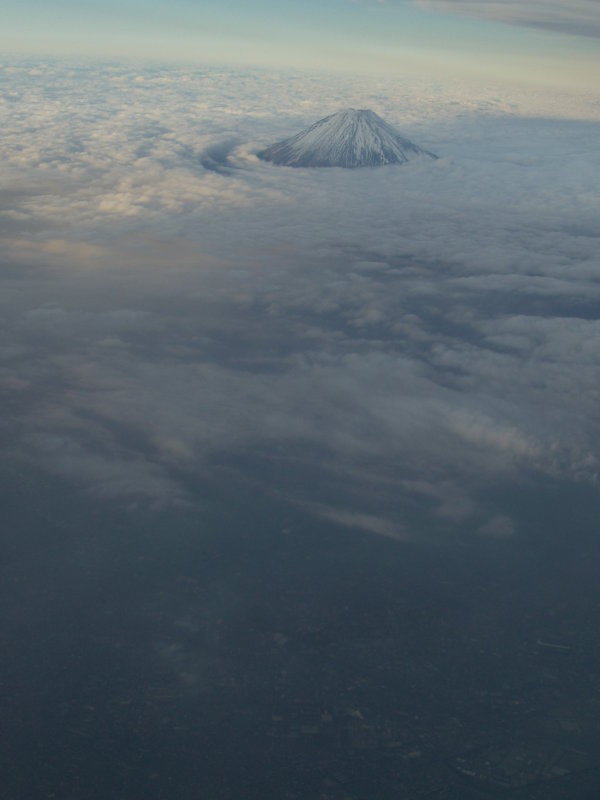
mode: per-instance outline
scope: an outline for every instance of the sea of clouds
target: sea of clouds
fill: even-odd
[[[414,80],[357,80],[335,76],[215,69],[13,62],[0,68],[0,105],[4,122],[0,150],[0,390],[4,402],[2,444],[7,459],[58,474],[83,490],[129,506],[195,505],[204,480],[226,466],[223,480],[242,480],[323,519],[400,539],[471,532],[503,538],[519,531],[518,514],[507,499],[513,486],[596,484],[600,453],[600,114],[588,99],[510,93]],[[417,144],[440,155],[439,161],[365,170],[293,170],[258,161],[256,150],[346,106],[371,107]]]

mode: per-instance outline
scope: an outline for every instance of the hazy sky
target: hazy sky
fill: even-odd
[[[593,92],[600,81],[600,5],[597,0],[548,0],[469,2],[462,0],[261,0],[243,0],[142,0],[90,0],[84,3],[73,0],[5,0],[0,49],[11,52],[69,54],[115,57],[129,56],[318,68],[330,68],[363,72],[456,74],[511,82],[544,83]]]

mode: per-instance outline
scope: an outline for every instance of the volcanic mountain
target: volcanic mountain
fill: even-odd
[[[338,167],[351,168],[403,163],[418,156],[437,158],[434,154],[420,148],[402,136],[388,123],[371,110],[364,109],[358,110],[350,108],[326,117],[292,137],[272,145],[257,154],[259,158],[280,165],[295,167]]]

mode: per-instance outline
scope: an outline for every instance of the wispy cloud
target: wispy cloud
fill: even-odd
[[[600,37],[600,3],[596,0],[574,0],[567,2],[560,0],[498,0],[416,0],[417,5],[429,9],[455,13],[476,18],[492,20],[509,24],[542,29],[565,34],[589,37]]]

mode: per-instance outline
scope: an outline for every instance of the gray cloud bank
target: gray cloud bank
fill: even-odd
[[[467,531],[503,539],[519,528],[504,498],[511,488],[535,480],[596,483],[600,451],[599,400],[600,305],[598,123],[509,116],[459,98],[451,109],[430,90],[416,94],[407,87],[370,88],[222,72],[132,72],[115,67],[97,71],[51,67],[52,76],[21,65],[3,74],[4,109],[9,111],[1,161],[2,327],[0,382],[4,408],[4,448],[10,457],[43,466],[99,495],[126,503],[191,504],[220,470],[337,524],[399,539]],[[376,170],[289,170],[262,163],[253,155],[260,146],[330,111],[332,98],[338,105],[371,105],[421,145],[442,154],[439,162]]]
[[[559,0],[482,0],[417,0],[417,4],[422,7],[452,12],[476,18],[492,20],[514,25],[537,28],[565,34],[592,37],[600,37],[600,3],[596,0],[574,0],[567,2]]]

